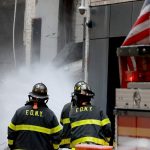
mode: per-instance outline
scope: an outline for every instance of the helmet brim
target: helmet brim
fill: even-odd
[[[40,99],[48,99],[49,96],[48,95],[44,96],[38,95],[31,92],[30,91],[29,96]]]

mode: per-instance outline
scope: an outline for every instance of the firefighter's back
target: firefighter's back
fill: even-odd
[[[102,112],[97,106],[90,105],[86,105],[88,106],[75,107],[71,110],[70,115],[71,131],[72,135],[71,136],[71,138],[73,148],[76,144],[85,143],[91,143],[101,145],[109,145],[109,144],[105,139],[105,134],[104,136],[101,132],[102,128],[102,123],[105,119],[105,125],[110,124],[110,122],[108,118],[106,116],[106,119],[103,115],[99,115],[103,113]]]
[[[71,129],[71,147],[75,147],[75,145],[83,143],[89,143],[101,145],[109,145],[108,137],[106,136],[110,136],[111,132],[111,124],[109,119],[103,112],[99,107],[92,105],[91,101],[94,97],[95,94],[94,93],[86,82],[82,81],[80,81],[75,84],[74,89],[73,96],[74,94],[74,104],[76,104],[76,106],[72,108],[69,115],[70,119]],[[104,134],[105,131],[108,134]]]
[[[50,132],[51,128],[55,127],[54,124],[56,124],[53,119],[54,117],[53,113],[49,108],[45,107],[41,107],[37,110],[34,110],[31,105],[27,105],[17,110],[16,115],[18,116],[15,123],[16,129],[18,133],[15,142],[15,148],[21,148],[29,150],[49,150],[53,149],[53,147],[52,142],[50,145]]]
[[[11,122],[8,127],[8,145],[10,149],[14,149],[33,150],[51,150],[58,149],[59,147],[60,140],[61,128],[56,117],[56,116],[52,110],[48,108],[46,104],[48,100],[47,89],[47,87],[42,83],[37,83],[37,84],[33,86],[33,90],[29,94],[29,101],[26,102],[25,106],[22,107],[17,110],[12,119]]]

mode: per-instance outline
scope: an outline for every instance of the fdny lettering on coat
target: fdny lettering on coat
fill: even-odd
[[[92,111],[92,107],[88,107],[84,106],[85,107],[76,108],[76,112],[91,111]]]
[[[25,115],[30,116],[34,116],[37,117],[35,116],[39,117],[43,117],[43,111],[33,110],[26,110]]]

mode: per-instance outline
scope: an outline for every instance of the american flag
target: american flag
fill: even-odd
[[[122,46],[137,45],[149,45],[150,43],[150,0],[145,0],[144,4],[143,5],[140,13],[137,19],[132,27],[132,28],[129,33],[122,45]]]
[[[126,38],[121,47],[125,46],[140,45],[150,45],[150,0],[145,0],[139,15],[137,19],[131,29],[129,33]],[[136,67],[135,58],[133,57],[128,57],[127,61],[128,67],[129,70],[132,71],[136,69]]]

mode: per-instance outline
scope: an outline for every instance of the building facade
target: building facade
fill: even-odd
[[[111,119],[114,128],[114,117],[113,112],[115,105],[115,89],[120,87],[119,72],[118,60],[116,51],[118,47],[120,47],[131,28],[138,16],[142,7],[144,0],[132,1],[124,1],[122,2],[118,1],[114,3],[104,4],[100,0],[99,2],[91,0],[90,15],[90,19],[92,22],[92,28],[89,29],[90,35],[89,49],[88,74],[88,81],[95,91],[96,94],[95,99],[95,103],[103,108],[107,113]]]

